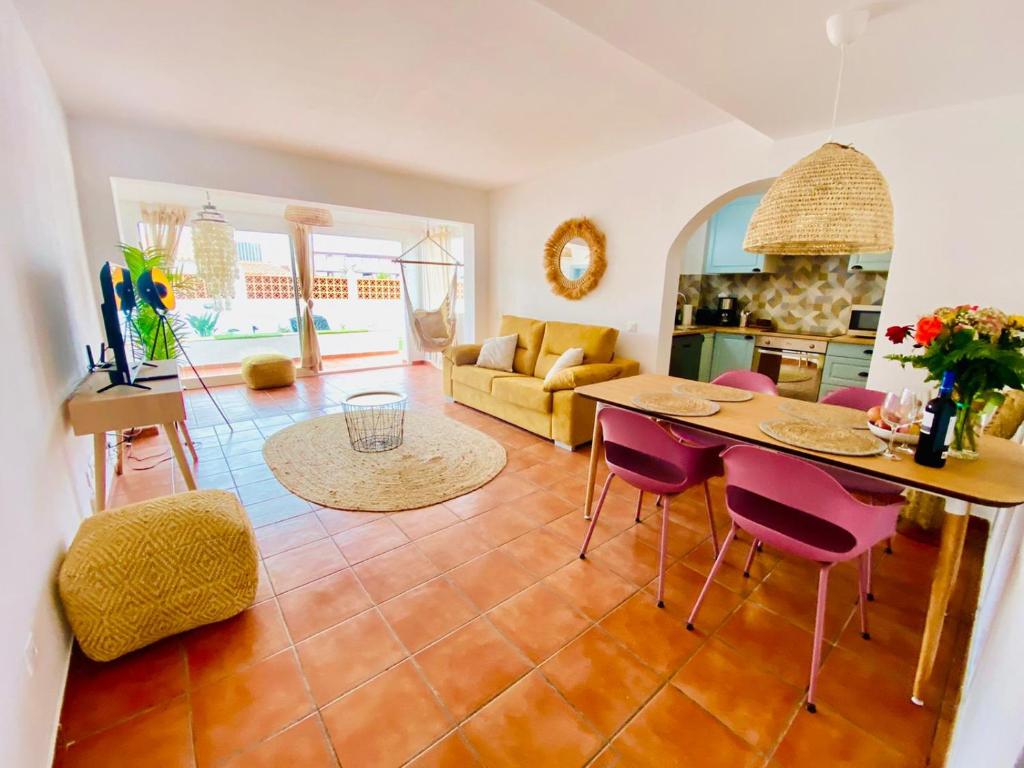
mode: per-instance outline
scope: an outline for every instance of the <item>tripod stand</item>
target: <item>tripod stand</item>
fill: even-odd
[[[181,351],[193,373],[228,427],[233,433],[233,428],[228,419],[190,358],[184,346],[175,331],[166,311],[154,308],[157,318],[157,327],[153,337],[152,345],[147,356],[151,361],[159,344],[162,339],[165,359],[170,359],[170,338],[174,341],[177,350]],[[151,362],[142,364],[153,366]]]

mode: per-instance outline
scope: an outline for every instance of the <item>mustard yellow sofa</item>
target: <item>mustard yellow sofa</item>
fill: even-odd
[[[451,347],[444,353],[443,364],[444,393],[451,399],[494,416],[554,441],[558,446],[571,450],[591,440],[596,408],[594,403],[575,394],[575,387],[640,373],[638,362],[615,355],[618,330],[608,327],[544,321],[505,314],[501,320],[499,336],[519,334],[512,372],[499,371],[475,366],[481,345],[468,344]],[[573,346],[584,349],[584,364],[560,371],[545,388],[544,378],[560,355]]]

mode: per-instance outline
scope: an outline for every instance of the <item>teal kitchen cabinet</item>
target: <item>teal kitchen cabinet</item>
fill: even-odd
[[[819,400],[833,390],[851,387],[866,387],[871,360],[874,350],[872,345],[840,343],[829,343],[822,375],[822,382],[819,394]]]
[[[743,250],[743,243],[750,220],[761,199],[762,194],[739,197],[731,201],[718,210],[709,221],[708,228],[704,270],[705,274],[728,274],[774,272],[776,267],[776,258],[758,254],[753,254]]]
[[[849,257],[848,267],[848,271],[853,272],[859,271],[868,272],[888,272],[890,267],[891,259],[891,252],[885,253],[874,253],[854,254]]]
[[[713,349],[715,338],[715,333],[705,333],[700,356],[699,371],[698,380],[706,382],[710,381],[710,377],[712,366]]]
[[[710,375],[708,379],[712,380],[728,370],[750,370],[754,352],[754,336],[749,334],[738,334],[719,332],[715,334]]]

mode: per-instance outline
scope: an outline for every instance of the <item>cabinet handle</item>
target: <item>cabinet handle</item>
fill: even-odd
[[[754,273],[760,273],[762,270],[759,268],[753,268],[752,271]]]
[[[861,270],[863,269],[863,265],[858,264],[850,267],[850,269],[855,270]]]
[[[744,338],[746,340],[753,340],[754,337],[751,335],[745,335]]]
[[[862,350],[863,354],[871,356],[873,353],[873,349],[866,349]]]
[[[813,344],[809,344],[808,347],[810,349],[816,349],[815,344],[811,343]]]
[[[858,372],[858,376],[862,378],[867,378],[869,374],[867,371],[860,371],[862,372]]]

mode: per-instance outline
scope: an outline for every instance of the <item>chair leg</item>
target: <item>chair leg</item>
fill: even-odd
[[[615,476],[614,473],[609,473],[600,495],[584,540],[579,556],[580,559],[585,559],[586,553],[600,513],[604,503],[612,481]]]
[[[734,523],[727,533],[721,549],[709,573],[705,583],[692,609],[687,621],[686,628],[689,631],[693,631],[695,618],[715,576],[723,563],[729,546],[736,536],[736,528]]]
[[[885,554],[889,555],[893,554],[893,550],[892,545],[893,541],[893,537],[889,537],[886,541]]]
[[[865,591],[867,601],[874,601],[875,597],[872,591],[872,553],[870,547],[865,553],[866,562]]]
[[[743,575],[744,578],[750,578],[750,570],[756,554],[760,548],[760,541],[756,538],[751,542],[751,547],[744,566]]]
[[[663,594],[664,596],[664,579],[666,555],[668,542],[669,520],[670,508],[669,497],[665,497],[662,510],[662,518],[660,540],[659,569],[659,578],[657,598],[657,605],[660,609],[664,607]]]
[[[858,558],[859,574],[859,598],[858,602],[859,608],[861,630],[862,638],[869,641],[870,635],[868,630],[867,617],[867,608],[866,603],[869,592],[870,566],[870,549],[869,549]]]
[[[714,550],[716,557],[719,553],[719,543],[717,535],[709,486],[706,479],[703,485],[705,502]]]
[[[662,496],[664,495],[658,495],[655,502],[655,506],[659,507],[662,506],[664,497]]]
[[[819,574],[819,580],[815,628],[807,703],[807,710],[812,713],[816,713],[816,706],[814,702],[817,678],[821,660],[821,647],[823,638],[827,598],[828,576],[833,565],[826,565],[821,567]]]
[[[641,510],[643,499],[644,493],[641,489],[638,493],[637,505],[636,507],[635,522],[640,522]]]

